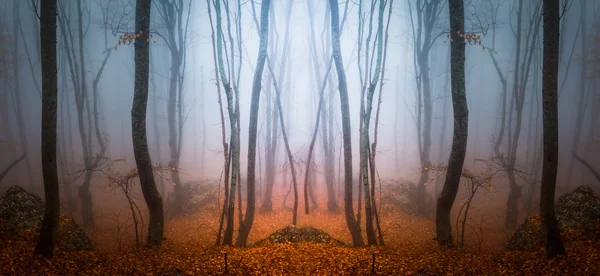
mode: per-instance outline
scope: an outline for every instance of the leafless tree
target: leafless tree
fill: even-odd
[[[100,163],[106,152],[106,146],[100,128],[98,115],[99,111],[97,86],[113,47],[108,47],[106,39],[105,42],[105,55],[103,63],[97,72],[93,81],[92,99],[93,107],[90,107],[90,96],[87,89],[87,73],[86,64],[84,53],[84,41],[89,29],[89,21],[84,24],[83,19],[90,11],[90,7],[78,0],[75,4],[75,18],[73,19],[72,8],[68,3],[59,2],[58,22],[60,27],[62,41],[67,58],[73,89],[75,96],[75,104],[77,111],[77,119],[85,169],[83,182],[79,188],[78,193],[81,200],[83,224],[84,228],[91,229],[95,227],[94,222],[92,198],[90,191],[90,186],[94,170]],[[99,150],[94,158],[92,155],[93,145],[92,140],[95,138],[99,146]],[[77,21],[74,28],[71,20]],[[106,33],[108,27],[104,26]]]
[[[454,119],[454,126],[452,148],[448,162],[448,168],[443,188],[438,198],[436,208],[436,232],[438,244],[442,246],[447,246],[452,244],[452,236],[450,224],[450,212],[456,196],[462,175],[467,146],[469,114],[467,103],[465,83],[465,51],[466,44],[464,36],[464,4],[463,0],[449,0],[449,6],[451,53],[451,78],[452,96]],[[464,236],[464,221],[466,221],[468,206],[464,216],[463,225],[463,238]],[[473,194],[477,191],[474,186],[471,190]],[[476,185],[471,178],[472,185]],[[461,247],[464,239],[461,240]]]
[[[153,169],[148,147],[146,120],[148,95],[150,60],[150,51],[149,49],[151,8],[152,4],[151,0],[138,0],[136,4],[135,19],[135,32],[136,36],[139,34],[134,43],[135,53],[135,66],[134,97],[131,112],[131,119],[133,150],[142,191],[145,200],[150,214],[148,229],[147,246],[160,246],[163,240],[164,224],[164,215],[162,198],[155,184]]]
[[[338,77],[338,88],[340,96],[341,113],[342,119],[344,158],[344,185],[345,189],[344,194],[344,206],[346,222],[352,237],[354,246],[360,246],[364,244],[360,232],[360,226],[355,218],[353,207],[352,186],[353,182],[352,165],[352,151],[350,115],[348,97],[348,90],[345,70],[342,58],[340,40],[340,24],[338,0],[328,0],[331,11],[331,30],[333,55]]]
[[[157,8],[161,21],[167,31],[163,34],[159,32],[159,36],[163,39],[169,49],[171,65],[170,70],[169,86],[167,100],[167,119],[169,134],[168,142],[170,155],[169,166],[172,168],[171,173],[171,179],[174,184],[172,215],[176,215],[180,214],[183,202],[182,185],[179,175],[180,170],[179,166],[182,148],[182,143],[184,120],[184,105],[183,84],[185,75],[186,61],[186,51],[188,43],[188,29],[190,18],[192,1],[176,0],[157,0]],[[184,10],[187,10],[187,15],[184,15]]]
[[[415,78],[417,86],[417,106],[415,122],[417,129],[419,155],[422,168],[427,168],[431,166],[430,154],[433,102],[431,92],[429,61],[429,56],[431,48],[438,37],[433,31],[436,23],[442,11],[443,3],[441,0],[418,0],[414,1],[410,0],[408,3],[410,11],[410,17],[414,42],[414,68],[416,73]],[[419,201],[418,211],[423,215],[427,213],[426,196],[425,190],[428,179],[428,169],[422,169],[420,179],[417,186]]]
[[[57,1],[44,1],[41,5],[40,31],[42,74],[42,168],[44,183],[45,205],[44,219],[43,219],[38,242],[34,251],[35,255],[42,255],[47,258],[52,258],[58,231],[60,211],[60,205],[56,146],[57,134],[57,100],[58,88],[56,47],[57,35]]]
[[[274,77],[270,62],[267,62],[267,48],[269,36],[269,11],[271,4],[271,0],[263,0],[261,6],[259,35],[260,33],[260,41],[256,66],[253,79],[250,112],[248,147],[247,188],[247,210],[242,224],[240,224],[238,237],[236,241],[236,245],[241,246],[246,246],[247,240],[254,220],[255,204],[255,168],[258,120],[258,114],[260,99],[260,94],[262,87],[262,79],[265,63],[267,63],[273,79]],[[287,139],[283,123],[283,117],[278,92],[277,99],[280,121],[282,125],[282,131],[285,142]],[[238,0],[238,17],[241,16],[241,5]],[[287,148],[289,154],[289,146],[286,142]],[[241,23],[238,20],[238,25]],[[275,85],[276,91],[278,89]]]
[[[543,64],[543,91],[542,95],[543,101],[544,157],[542,176],[542,182],[540,200],[540,214],[541,218],[547,257],[554,258],[558,255],[567,255],[563,245],[554,210],[554,201],[558,161],[558,82],[559,52],[559,41],[560,37],[559,24],[560,19],[559,14],[559,0],[543,0],[543,23],[544,27],[543,36],[544,53]]]

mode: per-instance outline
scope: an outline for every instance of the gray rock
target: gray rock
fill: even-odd
[[[561,196],[555,206],[555,211],[560,231],[564,233],[571,230],[579,231],[582,236],[590,238],[598,238],[599,229],[595,229],[600,217],[600,198],[587,186],[580,186],[572,192]],[[543,246],[543,238],[540,225],[541,225],[540,214],[535,214],[527,219],[525,223],[518,229],[508,242],[505,248],[508,250],[535,250]]]
[[[28,192],[19,186],[12,186],[7,191],[0,199],[0,234],[0,239],[5,237],[12,238],[17,238],[21,236],[26,232],[31,232],[39,235],[44,213],[44,202],[36,195]],[[73,219],[61,213],[59,220],[59,228],[57,240],[57,247],[65,251],[84,250],[92,250],[95,248],[92,242],[80,227],[75,223]]]

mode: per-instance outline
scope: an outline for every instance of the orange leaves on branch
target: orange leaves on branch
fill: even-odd
[[[446,38],[447,38],[444,42],[445,44],[449,41],[450,44],[454,42],[456,38],[464,39],[467,44],[472,45],[477,45],[482,46],[482,50],[486,51],[486,47],[482,45],[482,40],[481,36],[474,32],[461,33],[459,30],[457,33],[456,31],[456,35],[451,36],[451,33],[447,34]]]
[[[125,45],[129,45],[135,41],[137,39],[143,39],[145,38],[145,42],[149,44],[153,37],[153,36],[154,35],[150,34],[146,37],[143,32],[143,31],[138,32],[140,33],[123,33],[125,34],[119,36],[118,42],[116,46],[115,44],[114,50],[117,50],[118,46]]]

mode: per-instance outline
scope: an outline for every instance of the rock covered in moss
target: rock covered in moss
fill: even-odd
[[[305,242],[322,243],[331,243],[342,246],[346,246],[347,245],[343,242],[335,239],[325,232],[321,230],[311,227],[302,227],[288,226],[273,233],[268,237],[254,244],[254,246],[259,246],[266,243],[284,243],[288,242],[293,243]]]
[[[11,186],[0,200],[0,219],[2,222],[2,230],[10,234],[18,234],[19,231],[27,229],[40,229],[44,211],[44,205],[39,196],[29,193],[19,186]]]
[[[600,198],[587,186],[580,186],[572,192],[561,196],[555,206],[555,211],[560,231],[563,233],[571,231],[578,231],[580,235],[589,237],[596,238],[600,229],[596,229],[600,218]],[[539,214],[535,214],[527,219],[525,223],[519,228],[511,238],[506,246],[506,250],[534,250],[543,246],[543,238],[541,230],[541,220]]]
[[[0,199],[0,233],[10,238],[28,236],[31,234],[38,235],[41,227],[45,208],[44,203],[39,196],[28,192],[19,186],[12,186],[7,191]],[[63,250],[69,251],[78,250],[93,250],[94,246],[92,242],[80,227],[73,219],[61,213],[59,220],[59,229],[57,239],[57,247]]]

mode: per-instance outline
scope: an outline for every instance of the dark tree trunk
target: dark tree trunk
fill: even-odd
[[[542,224],[542,230],[546,247],[546,253],[548,258],[555,258],[558,254],[565,255],[566,251],[563,245],[554,210],[554,203],[556,180],[558,164],[558,149],[559,145],[558,136],[558,108],[557,89],[558,91],[559,43],[560,36],[559,27],[559,0],[543,0],[543,75],[542,82],[543,90],[542,94],[543,104],[543,131],[544,155],[540,201],[540,212]]]
[[[332,44],[334,60],[338,77],[338,88],[340,96],[343,135],[344,161],[344,185],[345,189],[344,196],[344,206],[346,221],[348,227],[351,234],[354,246],[360,246],[364,244],[360,232],[360,228],[355,217],[353,208],[352,185],[353,187],[352,158],[351,129],[347,82],[342,57],[340,41],[339,14],[338,0],[329,0],[331,12],[331,28]]]
[[[39,239],[33,254],[40,254],[47,258],[52,258],[58,231],[58,224],[60,213],[60,205],[56,146],[57,142],[57,96],[58,90],[56,49],[57,37],[57,1],[43,1],[41,4],[40,33],[42,72],[42,140],[41,151],[45,199],[45,211],[39,238]]]
[[[251,101],[249,130],[248,147],[247,182],[247,208],[243,224],[240,225],[239,234],[236,243],[239,246],[246,246],[247,240],[254,220],[255,204],[255,196],[256,150],[258,117],[260,94],[262,87],[262,77],[267,55],[269,20],[268,16],[271,0],[263,0],[261,5],[260,24],[260,41],[256,69],[254,73]]]
[[[451,44],[450,56],[451,62],[450,66],[452,99],[454,115],[454,123],[452,147],[448,163],[448,168],[443,188],[437,200],[436,213],[436,233],[439,246],[447,246],[452,244],[452,237],[450,212],[458,191],[467,147],[468,131],[468,117],[469,113],[466,96],[465,79],[465,40],[457,34],[464,34],[464,5],[463,0],[450,0],[449,5],[450,27],[450,33],[454,40]]]
[[[148,97],[149,67],[150,62],[149,55],[149,44],[147,41],[149,34],[151,8],[152,0],[138,0],[136,4],[135,31],[141,35],[134,41],[135,55],[135,72],[134,95],[131,113],[132,138],[134,154],[137,166],[142,192],[150,213],[147,242],[149,246],[160,246],[163,240],[164,222],[164,218],[162,198],[155,184],[151,160],[148,148],[146,122],[147,105]]]

